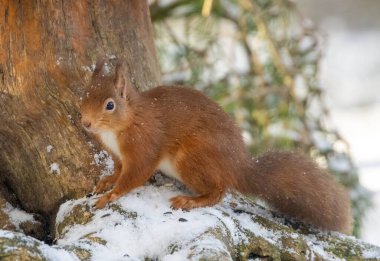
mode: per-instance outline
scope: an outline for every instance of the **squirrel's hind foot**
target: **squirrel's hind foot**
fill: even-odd
[[[194,208],[205,207],[211,206],[217,204],[220,200],[222,198],[223,194],[222,192],[213,192],[211,193],[196,197],[186,196],[182,195],[174,197],[170,199],[172,208],[175,209],[189,210]]]
[[[106,203],[112,202],[116,200],[122,196],[123,195],[112,191],[105,194],[101,197],[99,198],[95,204],[95,206],[97,209],[101,209],[105,207],[108,204]]]

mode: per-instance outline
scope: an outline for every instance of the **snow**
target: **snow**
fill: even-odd
[[[227,240],[231,234],[232,245],[238,245],[243,242],[248,243],[250,239],[241,231],[247,231],[277,246],[283,247],[283,237],[300,238],[305,239],[310,249],[326,260],[337,260],[325,250],[330,246],[318,238],[328,235],[327,232],[320,232],[316,235],[304,235],[267,228],[260,224],[260,217],[268,218],[272,222],[280,226],[284,219],[273,217],[271,212],[263,208],[252,205],[238,197],[228,194],[222,201],[214,207],[195,209],[190,211],[174,210],[170,208],[170,198],[182,193],[176,186],[156,186],[148,185],[134,190],[103,209],[94,211],[90,210],[93,215],[88,223],[84,224],[67,225],[65,230],[60,233],[57,242],[57,247],[67,247],[75,245],[91,252],[91,260],[144,260],[144,258],[151,258],[161,260],[185,260],[190,257],[197,261],[197,256],[208,249],[212,251],[216,249],[219,253],[228,252],[225,242],[221,242],[207,233],[211,228],[222,227]],[[61,205],[57,217],[57,224],[61,223],[74,207],[80,207],[93,206],[99,196],[69,201]],[[107,244],[100,244],[88,243],[92,237]],[[349,238],[338,233],[333,233],[334,236]],[[295,249],[289,248],[287,252],[292,253]]]
[[[72,200],[67,201],[60,207],[59,211],[56,216],[56,223],[61,223],[64,219],[72,210],[75,205],[84,203],[87,199],[85,198],[80,198],[82,199]]]
[[[94,162],[92,162],[98,166],[103,166],[103,168],[101,171],[102,176],[111,175],[114,173],[114,162],[111,155],[106,151],[104,150],[102,150],[97,153],[94,154]],[[90,144],[90,146],[93,146],[93,144]]]
[[[61,249],[54,248],[47,245],[41,245],[39,248],[39,249],[44,255],[47,259],[47,260],[58,261],[78,261],[81,260],[72,253],[69,253],[68,251]]]
[[[58,163],[53,163],[49,166],[50,170],[50,173],[57,174],[59,175],[60,173],[60,168]]]
[[[0,230],[0,238],[14,239],[16,237],[22,238],[22,244],[20,240],[20,246],[10,246],[6,245],[4,240],[2,240],[2,253],[5,254],[8,252],[15,252],[24,245],[32,248],[37,247],[41,252],[45,258],[42,260],[57,261],[76,261],[80,260],[73,254],[63,249],[61,249],[47,245],[42,242],[35,239],[31,237],[26,236],[23,234],[4,230]],[[41,256],[37,253],[33,253],[35,254],[35,260],[41,260]],[[26,252],[24,257],[25,258],[21,260],[26,260],[27,254],[26,256]],[[28,254],[33,254],[32,252]]]
[[[380,256],[380,250],[376,249],[378,250],[370,249],[368,249],[363,251],[363,258],[368,259],[374,259],[374,260],[379,258]]]
[[[28,222],[36,223],[37,221],[35,220],[33,215],[26,212],[20,209],[14,207],[9,203],[7,202],[3,208],[4,209],[2,209],[5,214],[8,215],[10,221],[16,228],[16,230],[20,230],[20,224],[24,223],[30,221]]]
[[[357,240],[338,233],[320,232],[316,234],[297,234],[289,230],[276,229],[284,222],[283,218],[273,216],[271,212],[259,206],[252,205],[250,201],[237,195],[227,194],[221,202],[213,207],[194,209],[190,211],[174,210],[170,208],[170,198],[185,193],[178,188],[178,182],[174,181],[176,186],[166,186],[168,178],[158,174],[156,181],[159,185],[147,185],[134,190],[102,209],[95,210],[91,207],[101,195],[91,196],[65,202],[60,206],[56,219],[56,225],[64,223],[63,231],[57,230],[56,245],[52,246],[47,245],[40,241],[24,235],[0,230],[0,237],[7,238],[22,236],[22,244],[33,248],[37,247],[45,259],[55,261],[75,261],[79,260],[75,254],[67,249],[82,249],[88,251],[93,261],[102,260],[141,260],[148,259],[169,261],[180,260],[198,260],[207,252],[225,254],[225,260],[232,260],[229,256],[229,246],[228,239],[233,246],[251,242],[248,234],[252,233],[255,237],[262,238],[275,246],[283,248],[284,238],[304,239],[310,249],[324,260],[337,260],[325,250],[332,246],[322,240],[330,235],[347,240]],[[81,218],[75,217],[72,224],[74,216],[70,213],[75,209],[80,209],[79,213],[90,218],[81,223]],[[379,250],[372,250],[368,248],[364,255],[369,258],[379,256]],[[266,227],[260,223],[263,217],[269,222],[273,222],[273,228]],[[211,231],[215,227],[221,234],[216,237]],[[13,246],[6,245],[6,251],[14,251]],[[285,250],[294,254],[294,249],[288,246]],[[31,217],[24,218],[17,212],[18,219],[24,220]],[[8,212],[15,212],[13,208],[7,205]],[[66,217],[70,217],[65,225]]]
[[[108,207],[101,210],[97,210],[91,222],[85,225],[76,225],[68,230],[61,239],[57,241],[57,245],[69,245],[76,242],[85,236],[89,234],[107,241],[107,247],[99,245],[92,249],[93,260],[114,260],[121,259],[125,254],[138,259],[142,259],[146,256],[154,257],[159,256],[163,258],[171,253],[166,252],[170,245],[179,242],[184,245],[191,243],[192,239],[198,236],[206,230],[216,224],[217,218],[214,216],[205,216],[200,214],[206,209],[200,209],[188,212],[180,210],[173,210],[170,208],[169,199],[179,193],[170,188],[162,189],[150,186],[137,189],[131,193],[120,199],[117,203],[123,211],[130,213],[139,217],[138,219],[130,221],[125,220],[125,216],[114,211]],[[58,215],[57,220],[63,220],[64,216],[69,213],[73,206],[73,201],[69,201],[61,206]],[[88,199],[91,205],[95,204],[96,197]],[[83,199],[78,204],[84,204]],[[188,221],[181,222],[184,219]]]
[[[117,56],[113,54],[109,54],[105,55],[111,60],[113,59],[117,59]]]
[[[308,246],[317,254],[322,257],[322,260],[329,260],[344,261],[344,259],[336,258],[327,253],[324,249],[324,248],[323,244],[316,243],[310,242],[312,241],[307,241]],[[313,258],[312,260],[314,260]]]
[[[48,153],[52,152],[52,151],[54,147],[52,145],[48,145],[46,148],[46,150]]]

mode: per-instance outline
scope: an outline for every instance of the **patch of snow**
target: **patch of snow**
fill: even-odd
[[[367,249],[365,250],[364,250],[362,254],[364,259],[371,259],[375,260],[380,257],[380,251],[379,249],[373,250],[375,249]]]
[[[223,220],[224,224],[230,232],[233,240],[236,245],[239,241],[245,241],[245,243],[248,239],[244,237],[242,238],[243,235],[240,234],[237,227],[236,223],[231,219],[226,219],[222,212],[216,209],[210,209],[210,213],[215,216],[221,220]]]
[[[56,219],[56,223],[61,223],[67,215],[72,210],[74,206],[81,204],[82,204],[87,201],[87,198],[82,198],[80,199],[67,201],[61,205],[58,212],[57,213]]]
[[[50,169],[50,173],[57,174],[59,175],[60,174],[60,170],[59,165],[58,163],[52,163],[49,167]]]
[[[47,152],[50,153],[53,149],[54,147],[52,145],[48,145],[46,148]]]
[[[116,59],[117,58],[116,55],[112,54],[107,54],[106,56],[110,59]]]
[[[173,254],[170,254],[163,257],[163,260],[167,261],[188,260],[204,260],[204,253],[208,250],[214,253],[226,253],[225,257],[230,256],[229,252],[224,243],[211,237],[205,237],[201,238],[189,245]],[[230,257],[229,259],[224,258],[221,260],[234,260]],[[197,246],[202,246],[202,248],[197,248]],[[189,255],[190,252],[190,257]]]
[[[169,199],[181,193],[175,186],[167,187],[144,186],[136,189],[121,198],[104,209],[96,210],[90,222],[84,225],[78,224],[68,227],[61,234],[57,242],[58,246],[76,245],[84,249],[88,244],[87,236],[95,237],[108,242],[105,246],[101,244],[93,244],[89,250],[92,255],[92,260],[121,260],[126,257],[130,260],[140,260],[148,257],[163,260],[188,260],[190,253],[194,259],[197,254],[195,247],[200,245],[199,239],[203,248],[217,249],[221,251],[226,251],[225,246],[216,240],[208,238],[206,232],[211,228],[222,226],[232,237],[233,242],[236,246],[242,241],[248,242],[249,238],[242,234],[241,229],[249,231],[257,236],[262,237],[275,245],[282,246],[282,237],[287,235],[267,229],[254,220],[255,215],[271,217],[273,222],[277,222],[269,211],[262,208],[249,206],[244,202],[236,201],[236,198],[228,194],[221,203],[211,208],[194,209],[188,212],[180,210],[171,210]],[[69,201],[62,205],[57,216],[57,224],[63,221],[74,207],[80,205],[93,205],[99,196]],[[138,218],[125,218],[126,212]],[[231,208],[231,204],[236,206],[240,211],[235,211]],[[292,238],[299,237],[295,233]],[[288,249],[289,253],[294,250]]]
[[[46,260],[63,261],[79,261],[80,259],[74,254],[67,251],[63,249],[59,249],[52,247],[48,245],[42,244],[44,245],[39,246],[39,250],[43,253],[44,257],[48,259]]]
[[[279,243],[279,239],[281,238],[281,234],[277,234],[276,232],[269,230],[258,223],[257,222],[253,222],[252,217],[252,215],[246,213],[242,213],[238,215],[237,216],[237,221],[238,219],[240,225],[245,229],[250,231],[254,231],[254,234],[265,239],[269,242],[273,244],[278,245]]]
[[[10,222],[15,226],[17,230],[20,230],[20,224],[30,221],[31,222],[36,223],[37,221],[35,220],[33,215],[22,210],[14,207],[9,203],[7,202],[3,208],[4,209],[2,209],[5,214],[8,215]]]
[[[25,245],[32,248],[37,247],[40,251],[43,256],[43,260],[60,261],[78,261],[79,259],[74,254],[62,249],[57,248],[53,246],[50,246],[44,243],[33,238],[20,233],[9,231],[4,230],[0,230],[0,237],[3,238],[13,239],[16,237],[22,237],[22,244],[19,246],[10,246],[6,245],[6,246],[2,245],[2,253],[10,253],[16,251]],[[32,255],[35,254],[35,259],[40,261],[41,257],[38,253],[28,253]]]
[[[101,171],[102,176],[111,175],[114,173],[114,162],[111,155],[106,151],[104,150],[99,151],[99,152],[94,154],[94,163],[98,166],[102,166],[104,167]],[[90,145],[93,146],[93,144]]]
[[[0,237],[8,238],[9,239],[13,239],[15,237],[15,233],[10,232],[12,231],[5,230],[1,230],[0,228]]]
[[[68,231],[63,238],[58,240],[59,245],[69,244],[77,241],[84,236],[93,233],[93,236],[100,237],[108,242],[107,247],[99,245],[93,249],[93,260],[114,260],[121,259],[126,254],[130,256],[142,259],[147,256],[154,257],[167,255],[167,249],[171,244],[176,243],[187,244],[193,238],[199,235],[207,229],[215,224],[216,218],[212,216],[205,218],[200,218],[199,210],[188,212],[184,212],[180,210],[171,210],[169,202],[169,198],[177,194],[172,190],[164,190],[158,191],[158,188],[150,187],[148,188],[140,188],[118,200],[118,204],[124,210],[130,213],[135,213],[139,218],[131,222],[126,222],[124,216],[112,211],[108,208],[96,211],[95,215],[90,223],[85,225],[77,225]],[[60,219],[65,215],[59,214]],[[187,222],[180,222],[181,218]]]

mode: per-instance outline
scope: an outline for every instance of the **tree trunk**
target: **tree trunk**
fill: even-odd
[[[81,94],[84,86],[91,75],[92,66],[99,57],[108,57],[111,61],[122,58],[128,64],[130,81],[140,90],[158,85],[160,78],[159,68],[156,58],[152,29],[147,2],[142,0],[84,1],[24,1],[2,0],[0,4],[0,171],[0,190],[11,197],[25,209],[49,217],[54,214],[59,204],[65,200],[82,196],[91,191],[100,173],[100,168],[94,164],[93,149],[89,141],[91,140],[81,128],[78,111]]]

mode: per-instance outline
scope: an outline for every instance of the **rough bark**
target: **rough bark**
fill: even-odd
[[[147,2],[139,0],[119,1],[24,1],[2,0],[0,4],[0,163],[0,189],[8,196],[8,200],[19,203],[23,209],[50,217],[63,200],[82,196],[92,190],[99,174],[99,167],[93,164],[93,149],[89,143],[90,139],[80,127],[78,108],[84,85],[91,74],[91,67],[99,57],[108,57],[112,61],[118,59],[125,59],[129,69],[130,81],[139,89],[149,88],[159,83],[160,74],[156,58],[148,6]],[[59,165],[59,173],[51,168],[53,162]]]

